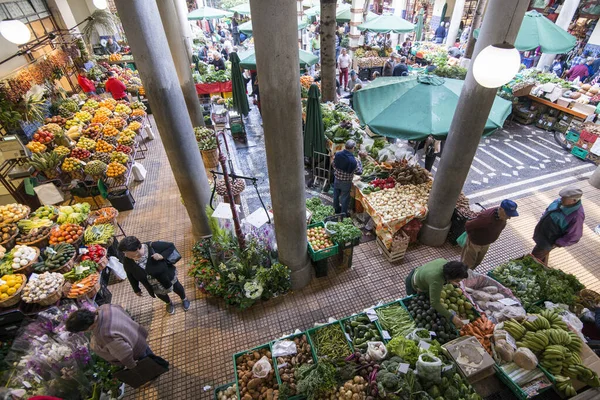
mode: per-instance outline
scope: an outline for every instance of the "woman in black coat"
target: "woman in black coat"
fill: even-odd
[[[152,297],[157,297],[166,303],[166,309],[169,314],[173,314],[175,311],[174,306],[169,297],[168,293],[173,291],[181,298],[185,312],[190,308],[190,303],[187,299],[183,287],[177,278],[177,272],[175,266],[166,260],[176,249],[173,243],[158,241],[154,242],[142,243],[135,236],[128,236],[119,243],[119,249],[124,255],[124,267],[129,281],[136,295],[142,296],[142,292],[139,286],[139,282],[144,286]]]

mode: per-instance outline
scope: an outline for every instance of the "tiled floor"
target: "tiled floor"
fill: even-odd
[[[184,256],[179,268],[179,278],[184,282],[188,296],[192,301],[191,309],[184,314],[178,298],[175,316],[166,314],[163,303],[147,296],[141,298],[134,295],[127,281],[111,286],[113,302],[125,306],[139,322],[149,328],[151,348],[171,362],[172,369],[147,388],[135,391],[128,388],[127,399],[210,399],[213,395],[212,388],[233,380],[234,375],[231,355],[235,352],[252,347],[297,329],[303,330],[329,317],[340,318],[379,302],[404,297],[404,277],[413,268],[438,257],[458,259],[459,249],[448,245],[438,248],[418,246],[409,249],[403,262],[391,266],[378,252],[374,242],[362,244],[355,251],[353,268],[346,271],[331,270],[328,277],[313,280],[308,287],[269,302],[259,304],[243,312],[228,308],[219,300],[205,297],[195,290],[192,280],[186,276],[185,263],[189,258],[193,242],[190,225],[158,134],[157,139],[149,143],[149,156],[143,163],[148,172],[146,180],[132,190],[137,202],[135,210],[122,213],[119,218],[127,234],[137,236],[142,240],[172,240]],[[584,190],[584,205],[587,215],[584,236],[580,243],[569,248],[555,250],[550,259],[551,266],[576,274],[589,288],[600,291],[600,236],[594,232],[594,227],[600,224],[600,192],[583,181],[576,184]],[[493,245],[480,269],[485,271],[511,258],[518,257],[530,251],[533,245],[531,238],[535,223],[545,206],[555,198],[557,190],[536,194],[519,200],[519,211],[521,216],[511,221],[499,241]]]

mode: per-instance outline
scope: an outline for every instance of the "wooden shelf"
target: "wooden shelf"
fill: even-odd
[[[587,115],[584,114],[563,106],[561,106],[557,104],[533,95],[527,95],[527,97],[536,102],[540,103],[558,110],[569,114],[581,119],[586,119]]]

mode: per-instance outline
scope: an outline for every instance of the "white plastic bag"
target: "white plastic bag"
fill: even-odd
[[[441,382],[441,377],[442,363],[440,359],[430,353],[425,353],[420,355],[418,360],[416,364],[417,372],[419,376],[422,380],[430,382],[437,383]]]
[[[49,184],[44,184],[34,187],[34,191],[36,194],[41,204],[46,205],[51,205],[58,204],[64,202],[64,197],[61,191],[52,183],[47,183]]]
[[[422,328],[416,328],[405,337],[408,339],[413,340],[417,342],[421,341],[421,340],[425,342],[431,342],[431,336],[430,332],[426,329]],[[423,336],[419,336],[418,334],[420,331]]]
[[[132,171],[134,178],[135,181],[144,181],[146,176],[147,172],[145,168],[141,163],[135,162],[134,163],[132,167]]]
[[[108,262],[108,266],[115,274],[120,280],[124,280],[127,276],[122,263],[115,257],[111,255]]]
[[[273,357],[279,357],[297,354],[297,348],[295,342],[291,340],[280,340],[275,342],[272,346],[272,353]]]
[[[383,342],[378,341],[376,342],[368,342],[367,353],[372,359],[377,361],[382,360],[386,358],[388,353],[386,348]]]
[[[256,378],[264,378],[268,375],[272,368],[267,357],[263,356],[260,360],[255,363],[252,369],[253,377]]]

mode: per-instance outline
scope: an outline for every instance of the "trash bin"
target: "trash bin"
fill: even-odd
[[[125,211],[132,210],[134,207],[135,201],[128,189],[118,192],[108,194],[108,199],[113,207],[119,211]]]

